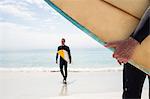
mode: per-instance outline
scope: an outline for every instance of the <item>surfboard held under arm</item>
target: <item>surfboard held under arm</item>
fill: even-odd
[[[77,27],[103,45],[107,42],[115,41],[120,40],[124,40],[128,38],[132,34],[139,22],[139,21],[147,7],[150,5],[150,1],[148,0],[45,0],[50,6],[58,12],[64,17],[71,22]],[[137,47],[135,52],[132,58],[131,63],[132,64],[138,68],[142,70],[148,74],[150,74],[150,36],[148,36],[142,43],[142,44]]]
[[[61,56],[59,57],[61,57],[67,62],[69,62],[69,56],[67,51],[65,50],[60,50],[56,53],[59,53],[57,54]]]

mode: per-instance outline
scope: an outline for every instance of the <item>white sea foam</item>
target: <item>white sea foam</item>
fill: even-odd
[[[122,71],[123,68],[121,66],[119,67],[115,67],[101,68],[68,68],[68,71],[71,72],[107,72],[118,71]],[[28,71],[32,71],[47,72],[59,72],[59,68],[52,68],[38,67],[32,67],[28,68],[22,67],[24,68],[0,68],[0,71],[12,71],[10,72],[17,71],[24,72]]]

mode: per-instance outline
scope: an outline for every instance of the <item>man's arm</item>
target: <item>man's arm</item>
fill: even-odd
[[[150,25],[149,26],[150,23],[150,7],[148,8],[147,9],[144,14],[143,17],[142,17],[140,22],[135,30],[135,32],[130,36],[139,42],[140,44],[150,33],[150,29],[149,31]]]
[[[72,60],[71,55],[70,48],[68,46],[68,50],[69,60],[70,64]]]
[[[131,37],[126,40],[111,42],[109,42],[104,46],[109,47],[115,48],[115,50],[113,54],[113,57],[117,59],[120,64],[123,63],[127,63],[131,58],[137,45],[141,43],[150,33],[149,28],[150,28],[149,26],[150,10],[150,6],[145,12],[145,13],[141,19],[140,23],[139,24],[135,30],[135,31],[131,36]]]
[[[56,64],[58,61],[58,55],[59,47],[58,47],[56,55]]]

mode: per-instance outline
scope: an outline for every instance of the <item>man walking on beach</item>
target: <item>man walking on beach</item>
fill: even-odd
[[[60,59],[59,61],[60,71],[63,77],[63,83],[66,84],[67,84],[67,80],[66,82],[67,78],[67,73],[68,75],[67,70],[68,61],[71,65],[71,55],[70,48],[69,47],[65,45],[65,40],[63,37],[61,40],[61,44],[58,48],[57,52],[56,57],[56,65],[58,62],[58,56],[60,56],[59,60]],[[64,56],[68,56],[69,60],[67,61],[64,57]],[[59,52],[62,51],[61,53],[63,54],[61,56],[58,52]],[[64,53],[65,52],[67,53]]]
[[[147,74],[133,66],[129,63],[127,63],[130,58],[131,58],[135,48],[136,48],[137,45],[141,44],[144,39],[149,36],[150,32],[150,6],[146,11],[141,20],[139,24],[135,30],[134,32],[129,39],[120,41],[112,42],[107,43],[106,47],[112,47],[116,49],[113,55],[113,57],[117,59],[120,64],[123,63],[124,63],[123,76],[123,99],[141,99],[141,96],[143,84]],[[150,96],[150,75],[148,76],[149,80],[149,98]]]

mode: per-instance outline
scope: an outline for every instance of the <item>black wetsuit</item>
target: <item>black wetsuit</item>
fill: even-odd
[[[140,70],[128,63],[126,64],[124,64],[123,75],[123,99],[141,99],[142,88],[146,77],[146,73],[144,73],[144,72]],[[146,11],[141,20],[139,24],[135,30],[135,32],[130,36],[139,42],[139,43],[143,43],[142,42],[148,35],[149,37],[150,31],[150,6]],[[149,86],[150,84],[150,76],[148,76],[149,80]],[[149,87],[149,98],[150,96],[150,85]]]
[[[65,81],[67,79],[67,75],[68,73],[67,73],[67,64],[68,64],[66,60],[63,59],[60,55],[60,63],[59,63],[59,66],[60,66],[60,71]],[[69,55],[69,62],[71,63],[71,53],[70,53],[70,48],[68,46],[64,45],[64,46],[59,46],[57,51],[59,51],[59,50],[64,50],[68,52],[68,55]],[[58,53],[56,54],[56,63],[58,59]],[[64,71],[63,71],[63,68],[64,68]],[[65,72],[64,72],[65,71]]]

